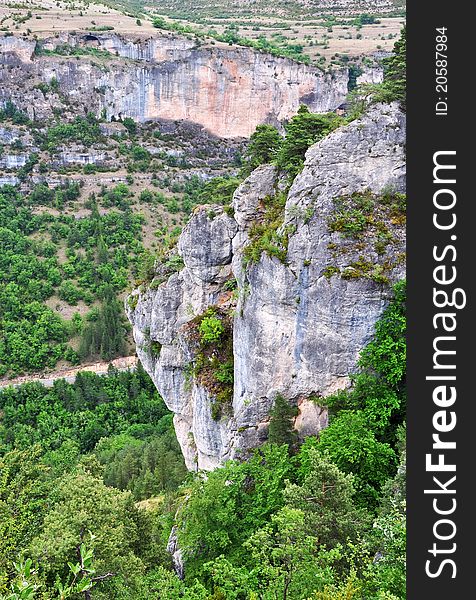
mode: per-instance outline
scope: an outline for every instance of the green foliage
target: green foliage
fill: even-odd
[[[51,152],[55,152],[57,145],[68,141],[72,141],[83,144],[84,146],[89,147],[103,138],[98,121],[94,115],[90,113],[85,117],[78,116],[70,123],[62,123],[55,125],[47,130],[45,135],[41,137],[42,148]]]
[[[297,436],[293,426],[294,420],[298,413],[297,407],[293,407],[281,394],[277,394],[274,404],[270,414],[270,418],[268,434],[268,441],[274,444],[285,445],[291,450],[295,445]]]
[[[199,330],[201,337],[202,343],[207,344],[213,344],[219,342],[225,330],[221,320],[213,314],[212,315],[203,317],[199,325]]]
[[[256,598],[271,600],[278,597],[300,600],[310,597],[322,600],[334,598],[405,598],[400,584],[404,573],[403,552],[404,529],[401,511],[396,518],[390,509],[376,518],[373,528],[369,512],[354,503],[354,477],[341,471],[320,448],[309,446],[302,457],[300,452],[294,460],[304,467],[296,471],[293,464],[286,464],[287,451],[285,446],[266,445],[254,453],[246,463],[230,463],[208,475],[206,479],[198,478],[187,491],[187,497],[179,514],[179,539],[186,563],[184,588],[169,576],[167,584],[185,594],[197,579],[205,584],[213,598],[237,600]],[[386,561],[373,561],[375,551],[385,552],[387,548]]]
[[[405,337],[406,327],[406,288],[405,281],[400,281],[394,287],[394,298],[376,325],[374,338],[363,351],[359,363],[363,369],[370,369],[381,375],[387,385],[396,390],[401,390],[404,381],[406,366],[406,341]]]
[[[301,105],[297,113],[285,126],[286,135],[277,153],[276,163],[279,168],[289,173],[293,179],[302,169],[304,162],[305,153],[310,146],[317,142],[344,123],[343,119],[334,113],[320,114],[312,114],[305,105]]]
[[[323,447],[322,440],[317,448],[309,448],[308,455],[307,469],[300,484],[290,483],[286,486],[285,497],[287,505],[303,511],[304,515],[304,521],[307,531],[312,531],[316,537],[316,543],[329,548],[335,548],[340,543],[344,544],[348,538],[355,541],[364,532],[369,522],[369,517],[365,510],[356,508],[353,500],[354,494],[354,477],[343,472]]]
[[[15,579],[17,575],[14,560],[25,549],[35,532],[40,528],[44,511],[47,505],[47,487],[44,480],[45,466],[39,464],[38,459],[41,453],[40,447],[31,447],[26,450],[13,450],[0,457],[0,592],[6,592],[6,581]]]
[[[199,478],[193,483],[189,499],[184,505],[179,516],[180,523],[179,540],[187,561],[187,580],[191,582],[200,571],[204,563],[213,559],[224,553],[232,560],[248,561],[250,555],[241,545],[257,528],[264,526],[269,516],[283,505],[282,493],[285,478],[290,472],[289,458],[286,447],[267,446],[262,449],[254,452],[250,459],[244,463],[231,462],[219,469],[209,473],[206,480]]]
[[[382,491],[382,501],[378,515],[374,522],[370,541],[380,554],[380,559],[368,567],[366,575],[368,581],[367,585],[368,589],[375,593],[381,590],[386,590],[397,598],[405,598],[406,589],[406,468],[405,431],[403,427],[399,430],[399,442],[400,458],[398,470],[394,478],[387,482]]]
[[[242,181],[240,178],[234,177],[216,177],[207,183],[202,189],[198,197],[198,202],[205,204],[212,204],[227,205],[231,202],[234,192]]]
[[[215,375],[216,379],[221,383],[226,384],[233,384],[234,378],[234,365],[232,359],[226,362],[218,365]]]
[[[288,236],[291,230],[282,228],[284,220],[284,209],[286,201],[286,195],[281,193],[277,193],[273,197],[268,196],[263,199],[264,209],[264,214],[257,220],[252,225],[249,232],[249,242],[245,247],[243,253],[243,258],[245,265],[251,263],[259,261],[263,252],[272,257],[276,257],[279,261],[285,263],[287,255]]]
[[[394,471],[396,466],[396,453],[388,443],[380,442],[373,431],[369,427],[365,414],[361,411],[348,411],[344,410],[332,419],[331,425],[321,433],[319,447],[322,452],[327,452],[332,461],[345,472],[354,474],[357,497],[362,506],[375,507],[378,502],[380,489]]]
[[[397,598],[405,598],[406,592],[406,526],[405,503],[404,501],[399,504],[394,502],[391,511],[378,517],[373,524],[373,539],[381,553],[381,557],[372,568],[369,568],[367,575],[369,579],[368,586],[375,594],[384,589]]]
[[[198,38],[204,38],[209,36],[216,40],[232,45],[236,44],[247,47],[253,48],[259,51],[264,51],[274,56],[278,56],[290,58],[298,62],[308,64],[312,61],[309,56],[303,53],[303,46],[299,44],[288,44],[285,39],[276,44],[276,39],[267,39],[264,35],[260,35],[257,39],[251,39],[239,35],[238,28],[235,24],[231,23],[227,26],[222,34],[217,33],[215,30],[211,29],[206,34],[198,28],[167,20],[161,16],[157,16],[152,19],[152,25],[159,29],[174,31],[184,35],[192,34]]]
[[[251,135],[245,158],[246,158],[246,171],[249,173],[260,165],[273,162],[280,147],[282,142],[282,138],[275,126],[265,125],[257,125],[255,132]]]
[[[330,566],[339,556],[338,552],[318,553],[316,548],[318,543],[315,530],[307,526],[305,513],[299,508],[284,507],[271,516],[270,522],[258,530],[245,542],[244,547],[248,549],[256,567],[251,572],[257,580],[257,588],[265,590],[264,598],[302,598],[306,597],[332,577]]]
[[[361,67],[353,64],[348,65],[349,75],[348,84],[348,90],[349,92],[353,90],[357,87],[357,80],[360,75],[362,75],[363,71]]]
[[[163,515],[157,508],[138,509],[133,500],[173,492],[185,477],[186,471],[173,430],[172,419],[149,378],[140,367],[136,372],[117,373],[102,377],[89,373],[80,374],[73,385],[59,379],[50,390],[36,383],[2,390],[0,396],[0,593],[10,596],[26,581],[34,592],[34,598],[76,598],[81,586],[94,583],[94,597],[103,600],[112,597],[142,599],[143,572],[153,564],[170,565],[165,546],[169,532],[168,520],[169,502],[164,499]],[[20,555],[33,557],[34,573],[29,561],[31,577],[17,572],[14,561]],[[95,538],[85,542],[83,536],[90,529]]]
[[[95,572],[92,566],[94,555],[94,551],[83,542],[80,545],[77,550],[79,562],[74,563],[68,562],[70,573],[66,582],[56,581],[57,600],[65,600],[69,598],[77,597],[77,594],[87,594],[99,579],[100,580],[113,575],[111,574],[102,575],[97,577],[93,577]],[[42,586],[37,583],[36,570],[32,569],[33,561],[29,558],[23,562],[15,563],[15,568],[17,572],[17,579],[11,583],[11,593],[5,596],[1,595],[2,600],[34,600],[36,593]],[[94,540],[94,536],[90,533],[91,540]]]
[[[214,399],[211,409],[212,417],[217,421],[225,412],[229,412],[233,395],[234,369],[234,364],[232,326],[230,315],[219,310],[215,307],[210,307],[207,311],[195,318],[189,325],[188,334],[192,342],[195,342],[197,347],[192,369],[193,376],[208,390]]]
[[[365,231],[371,229],[384,230],[385,220],[398,224],[405,224],[406,195],[401,193],[388,191],[375,195],[368,190],[363,192],[355,192],[349,196],[338,197],[334,201],[334,209],[328,220],[328,227],[331,232],[339,232],[346,237],[359,239]]]
[[[95,299],[105,303],[99,312],[99,321],[110,334],[110,339],[104,341],[104,356],[122,353],[125,337],[123,310],[116,299],[107,299],[126,288],[130,275],[139,271],[144,251],[141,241],[142,217],[131,212],[126,201],[130,192],[127,186],[118,186],[109,192],[108,201],[121,204],[121,208],[101,215],[94,197],[87,202],[91,213],[78,219],[73,215],[62,214],[56,217],[46,212],[35,212],[33,206],[40,204],[62,206],[77,199],[81,186],[73,182],[54,190],[44,185],[36,185],[28,196],[21,195],[15,188],[7,186],[0,188],[0,241],[2,248],[0,259],[0,374],[42,370],[46,367],[53,368],[60,359],[78,362],[78,356],[67,343],[77,333],[75,325],[62,319],[45,301],[57,295],[64,301],[75,304],[82,300],[90,305]],[[101,336],[95,335],[96,344],[92,342],[91,327],[86,325],[84,335],[89,337],[84,346],[84,356],[101,352]]]
[[[56,582],[56,586],[61,600],[73,597],[75,594],[88,592],[95,585],[95,578],[93,578],[95,571],[92,565],[94,558],[94,551],[83,542],[79,547],[79,562],[75,563],[67,563],[71,573],[67,582]],[[90,533],[91,542],[96,538]],[[112,576],[111,573],[106,575]]]
[[[90,321],[83,329],[79,354],[82,359],[98,356],[105,360],[110,360],[119,356],[124,355],[126,348],[125,336],[126,328],[126,323],[121,304],[114,294],[111,288],[107,288],[104,295],[104,300],[101,308],[90,316]]]
[[[79,289],[70,281],[63,281],[58,290],[58,295],[60,299],[65,301],[72,306],[77,305],[78,301],[82,299],[82,295]]]
[[[317,142],[341,125],[345,124],[345,120],[334,113],[320,114],[311,113],[306,105],[301,105],[296,115],[292,117],[285,126],[285,138],[281,137],[277,129],[269,125],[259,125],[251,137],[246,156],[246,163],[242,171],[245,176],[261,164],[271,163],[276,165],[280,171],[285,172],[291,182],[302,169],[306,152],[309,147]]]
[[[405,337],[406,331],[405,308],[405,281],[400,281],[394,287],[394,297],[375,327],[375,337],[361,353],[359,362],[360,370],[353,378],[353,387],[349,390],[340,392],[326,400],[334,413],[343,410],[362,411],[371,427],[381,438],[394,444],[397,438],[398,428],[403,419],[405,385],[406,351]]]
[[[131,118],[129,117],[125,117],[122,121],[123,125],[125,126],[128,131],[130,135],[134,135],[137,131],[137,125],[135,121]]]
[[[105,484],[123,490],[129,490],[137,501],[154,496],[158,496],[162,493],[175,491],[185,478],[187,473],[184,466],[179,446],[174,433],[171,415],[165,415],[158,423],[156,427],[157,434],[141,439],[126,433],[101,439],[96,446],[94,451],[104,469],[103,477]]]
[[[34,600],[35,593],[38,587],[33,580],[35,572],[32,568],[32,559],[28,559],[24,562],[14,563],[17,576],[16,580],[12,582],[10,588],[12,592],[7,595],[0,596],[1,600]]]
[[[92,47],[72,46],[68,44],[59,44],[52,50],[46,49],[41,43],[37,43],[35,49],[35,56],[75,56],[79,57],[84,56],[92,56],[98,58],[102,58],[111,59],[113,56],[109,51]],[[106,29],[97,28],[98,31],[111,29],[106,27]],[[95,30],[93,26],[90,30]]]
[[[40,443],[45,451],[60,450],[67,441],[76,441],[81,452],[91,452],[101,438],[127,433],[136,439],[164,433],[164,424],[161,419],[167,417],[167,431],[171,426],[167,409],[147,376],[141,369],[132,373],[125,372],[106,377],[87,372],[79,373],[74,384],[69,384],[62,380],[57,380],[51,390],[37,383],[25,384],[16,388],[6,388],[0,391],[0,409],[2,416],[0,424],[0,453],[19,448],[26,448],[35,443]]]
[[[141,514],[135,506],[129,493],[121,492],[105,486],[100,479],[85,470],[79,470],[64,476],[55,491],[56,501],[53,507],[47,512],[42,527],[42,532],[34,538],[30,546],[32,558],[40,562],[42,576],[50,586],[54,585],[56,574],[61,573],[65,564],[74,562],[76,558],[76,549],[82,540],[83,532],[92,530],[95,536],[91,544],[95,556],[89,567],[95,572],[103,573],[112,572],[119,578],[126,578],[132,581],[143,570],[143,563],[135,551],[138,546]],[[115,578],[100,581],[97,587],[103,592],[114,593]]]
[[[322,591],[317,592],[308,600],[359,600],[362,598],[360,594],[361,590],[361,586],[354,573],[346,580],[338,585],[326,585]]]
[[[331,265],[329,265],[323,270],[323,274],[325,278],[329,280],[332,276],[340,273],[340,269],[338,267]]]
[[[35,153],[31,153],[26,162],[17,172],[18,179],[22,182],[26,180],[28,176],[32,171],[34,167],[38,162],[38,155]]]
[[[384,81],[380,90],[375,99],[377,101],[398,101],[404,111],[406,108],[406,26],[401,31],[400,39],[395,42],[392,55],[384,60]]]
[[[374,85],[370,84],[363,84],[352,90],[348,98],[351,106],[350,115],[351,120],[360,116],[366,109],[369,103],[381,102],[386,103],[398,101],[402,110],[406,110],[406,26],[401,31],[400,39],[395,42],[392,55],[390,57],[383,59],[384,73],[383,83]]]
[[[383,485],[395,470],[397,460],[396,447],[398,439],[398,429],[404,418],[406,352],[405,335],[405,282],[401,281],[394,286],[394,297],[376,325],[374,338],[362,352],[359,362],[360,371],[353,376],[353,387],[326,399],[333,416],[329,427],[321,433],[319,447],[330,454],[333,461],[344,471],[354,474],[359,503],[376,508]]]

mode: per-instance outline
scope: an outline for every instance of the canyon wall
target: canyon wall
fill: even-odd
[[[28,112],[31,118],[41,120],[51,116],[54,108],[62,110],[65,116],[77,114],[80,104],[82,111],[89,110],[110,120],[130,117],[140,122],[157,119],[184,120],[198,123],[215,135],[222,137],[249,137],[259,123],[279,124],[296,113],[301,103],[307,104],[312,112],[325,112],[334,109],[344,101],[347,93],[348,71],[342,68],[327,74],[317,68],[249,49],[219,44],[207,45],[182,37],[158,32],[153,38],[128,39],[115,34],[63,34],[37,42],[11,36],[0,38],[0,104],[9,99]],[[37,84],[50,84],[53,79],[59,84],[54,93],[45,94]],[[87,54],[60,56],[61,47],[80,49]]]

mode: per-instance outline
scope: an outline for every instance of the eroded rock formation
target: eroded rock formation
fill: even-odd
[[[284,183],[274,167],[269,165],[256,169],[234,194],[233,213],[219,206],[199,206],[181,235],[177,248],[185,266],[167,277],[159,270],[156,279],[134,291],[125,304],[133,328],[138,356],[174,415],[175,429],[189,469],[212,469],[228,458],[243,457],[249,449],[266,440],[269,412],[278,393],[300,409],[294,425],[303,436],[315,433],[328,423],[324,397],[347,385],[359,353],[372,336],[374,326],[391,296],[391,284],[404,276],[404,218],[389,200],[405,190],[405,118],[396,105],[377,105],[359,119],[333,133],[307,151],[305,165],[288,192],[280,231],[285,257],[271,257],[264,251],[258,260],[245,260],[250,243],[256,243],[253,223],[266,220],[266,203],[282,191]],[[196,374],[197,346],[190,338],[191,327],[210,306],[227,315],[232,324],[234,375],[232,405],[219,418],[213,413],[214,395]],[[348,234],[349,207],[356,202],[368,218],[357,237]],[[236,290],[231,292],[229,282],[236,278]]]

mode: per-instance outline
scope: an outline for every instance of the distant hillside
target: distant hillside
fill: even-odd
[[[337,14],[358,14],[362,13],[385,14],[390,14],[403,9],[406,4],[406,0],[272,0],[159,0],[154,0],[146,5],[158,10],[162,13],[205,17],[230,17],[238,15],[245,17],[253,16],[294,17],[309,16],[332,13]],[[129,2],[136,4],[138,0],[117,0],[123,5]]]

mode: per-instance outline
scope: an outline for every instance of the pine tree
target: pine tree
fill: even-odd
[[[297,415],[297,408],[290,405],[286,399],[280,393],[276,397],[274,405],[270,413],[270,421],[268,435],[268,442],[280,445],[286,444],[291,450],[296,442],[297,434],[293,427],[294,419]]]
[[[110,360],[125,353],[126,349],[126,334],[125,321],[121,304],[115,296],[112,288],[108,287],[105,290],[103,303],[100,309],[94,317],[84,329],[80,346],[80,355],[82,359],[100,355],[105,360]]]
[[[294,176],[301,171],[304,161],[306,151],[312,145],[320,140],[343,123],[343,119],[334,113],[320,114],[315,114],[310,112],[307,106],[301,105],[297,114],[289,122],[285,127],[286,131],[286,135],[277,154],[277,166]]]
[[[401,32],[401,38],[394,43],[393,54],[388,58],[384,60],[384,80],[383,87],[385,92],[389,97],[386,101],[394,100],[399,101],[403,110],[406,108],[406,28],[404,27]]]
[[[319,543],[331,548],[340,543],[344,543],[349,538],[355,541],[368,525],[369,517],[366,511],[357,507],[354,502],[354,477],[341,471],[331,460],[329,456],[323,453],[317,448],[309,448],[309,470],[301,485],[288,483],[284,493],[286,505],[291,508],[297,508],[303,511],[305,516],[305,522],[309,531],[316,532]]]
[[[260,165],[270,163],[275,159],[278,150],[281,144],[282,139],[276,127],[267,124],[257,125],[255,132],[251,135],[249,144],[246,155],[247,163],[244,171],[250,172]]]

